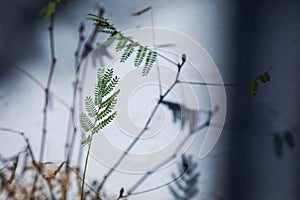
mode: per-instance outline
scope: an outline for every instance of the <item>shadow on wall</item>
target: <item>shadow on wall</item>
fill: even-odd
[[[300,129],[299,122],[299,95],[294,91],[299,91],[300,87],[298,79],[300,62],[299,58],[300,14],[300,1],[240,1],[236,2],[235,19],[235,28],[234,32],[235,44],[231,59],[235,60],[232,70],[234,80],[246,79],[273,65],[275,69],[271,72],[273,81],[252,100],[247,99],[241,90],[227,90],[229,109],[227,120],[227,126],[230,140],[228,158],[229,163],[227,167],[226,190],[227,194],[225,199],[271,199],[275,200],[286,199],[295,200],[300,198],[299,189],[299,182],[300,178],[299,169],[300,160],[298,147],[294,145],[294,149],[287,152],[284,158],[279,158],[274,151],[274,134],[292,129],[294,144],[300,143],[298,134]]]

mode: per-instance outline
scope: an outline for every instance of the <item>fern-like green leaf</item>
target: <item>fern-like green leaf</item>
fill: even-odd
[[[101,21],[105,21],[100,19],[102,18],[91,14],[87,14],[89,15],[85,18],[88,20],[95,21],[96,22]]]
[[[82,127],[85,132],[91,131],[92,136],[93,135],[105,126],[112,121],[116,114],[117,113],[112,111],[117,101],[117,96],[120,90],[118,90],[112,93],[112,91],[116,86],[119,80],[117,76],[113,77],[113,69],[107,69],[99,68],[97,72],[97,76],[98,80],[97,84],[95,86],[95,90],[94,92],[95,96],[94,100],[89,96],[86,97],[85,102],[85,109],[87,114],[83,113],[79,116],[80,122]],[[83,144],[87,144],[89,142],[87,137],[87,139],[83,140]],[[94,124],[92,121],[93,118]]]
[[[144,59],[146,56],[147,50],[148,52],[147,46],[140,46],[136,55],[134,65],[136,66],[134,67],[139,67],[142,63]]]
[[[116,52],[118,52],[124,49],[129,41],[131,40],[131,37],[121,37],[118,42],[115,48]]]
[[[105,69],[106,68],[98,68],[97,71],[97,77],[98,83],[99,81],[104,79]]]
[[[113,69],[107,69],[105,73],[104,74],[102,79],[98,79],[98,86],[102,91],[102,96],[104,96],[106,95],[103,95],[103,91],[106,87],[107,85],[111,80],[113,76]]]
[[[100,32],[111,35],[112,34],[116,31],[114,30],[109,28],[99,27],[98,30]]]
[[[86,114],[82,113],[79,118],[80,120],[81,125],[84,131],[87,132],[94,128],[94,126],[92,122],[88,116]]]
[[[90,14],[87,15],[86,19],[89,20],[102,23],[107,23],[108,25],[108,19],[100,16],[96,15],[90,13]]]
[[[119,80],[118,77],[113,77],[115,78],[111,79],[110,83],[105,85],[108,85],[103,89],[102,93],[102,97],[103,97],[109,94],[114,88],[117,84]]]
[[[130,43],[132,44],[127,45],[127,47],[124,51],[121,57],[120,62],[126,62],[130,56],[131,56],[134,51],[135,47],[139,44],[135,43]]]
[[[110,44],[113,41],[118,40],[117,45],[116,43],[115,49],[117,52],[123,50],[123,53],[120,59],[120,62],[126,62],[133,53],[137,46],[138,48],[139,46],[134,62],[135,67],[139,67],[143,62],[146,57],[146,60],[145,65],[142,71],[143,76],[147,76],[157,58],[157,52],[152,51],[147,48],[147,46],[140,45],[138,42],[132,41],[131,37],[127,37],[123,35],[121,31],[118,31],[118,29],[106,19],[104,18],[99,17],[95,15],[90,14],[87,18],[88,19],[98,23],[95,24],[99,27],[99,32],[102,32],[110,35],[106,43]],[[148,51],[148,56],[147,54]]]
[[[150,71],[151,70],[153,65],[157,58],[157,52],[151,51],[149,51],[147,56],[146,59],[145,65],[142,71],[143,76],[147,76]]]
[[[102,109],[107,106],[109,102],[114,101],[115,101],[118,94],[119,94],[120,90],[118,90],[116,91],[105,100],[103,101],[102,102],[100,106],[101,110]]]
[[[118,39],[118,38],[120,34],[119,32],[112,34],[111,36],[107,38],[107,40],[102,44],[105,46],[107,46],[111,44],[117,39]]]
[[[115,102],[109,102],[109,103],[105,109],[100,112],[97,116],[97,120],[101,120],[106,116],[111,113],[113,108],[115,104]]]
[[[112,111],[117,101],[116,98],[111,98],[113,99],[109,101],[106,105],[107,106],[103,106],[103,108],[99,114],[97,116],[97,120],[100,120],[109,115]]]
[[[101,88],[96,85],[94,91],[94,104],[97,105],[101,104],[102,100],[102,92]]]
[[[115,111],[106,118],[99,122],[93,130],[94,134],[95,133],[99,132],[102,128],[109,124],[116,116],[117,112]]]
[[[90,96],[87,96],[85,100],[85,108],[89,116],[93,118],[94,117],[97,115],[97,110],[95,104],[93,100]]]

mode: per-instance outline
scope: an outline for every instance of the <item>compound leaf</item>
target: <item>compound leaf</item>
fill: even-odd
[[[92,122],[88,116],[86,114],[82,113],[79,118],[80,120],[81,125],[84,131],[87,132],[94,128],[94,126]]]
[[[85,108],[87,112],[90,117],[95,117],[97,114],[97,110],[95,104],[93,100],[90,96],[87,96],[85,100]]]
[[[151,70],[153,65],[157,58],[157,52],[151,51],[149,51],[147,56],[146,59],[145,65],[142,71],[143,76],[147,76],[150,71]]]
[[[135,67],[139,67],[142,63],[145,57],[146,57],[147,49],[148,51],[147,46],[143,47],[145,46],[139,46],[139,48],[135,58],[135,62],[134,63]]]

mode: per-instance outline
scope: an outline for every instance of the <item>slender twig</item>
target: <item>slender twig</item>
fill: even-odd
[[[83,32],[84,34],[84,23],[80,23],[79,30],[78,29],[79,34],[78,43],[74,56],[75,56],[75,69],[77,72],[77,68],[79,65],[80,59],[80,55],[79,55],[83,45],[85,38]]]
[[[191,136],[193,136],[193,134],[204,129],[210,125],[211,118],[212,118],[217,111],[216,109],[214,112],[209,112],[208,115],[209,113],[207,120],[198,126],[196,130],[192,130],[182,141],[175,149],[176,149],[173,153],[172,155],[171,155],[167,158],[148,171],[139,179],[133,185],[128,191],[128,195],[129,195],[134,192],[137,188],[141,186],[144,181],[158,169],[164,166],[168,163],[176,158],[178,153],[185,145]]]
[[[237,86],[246,86],[247,84],[247,82],[233,83],[214,83],[200,82],[186,81],[182,81],[178,80],[178,83],[183,84],[202,85],[200,86],[222,86],[226,87]],[[270,72],[273,68],[273,66],[269,67],[266,71],[266,72]],[[254,79],[257,80],[259,79],[259,76],[258,76]]]
[[[4,59],[9,62],[11,67],[12,67],[22,74],[26,76],[30,80],[34,83],[41,89],[44,91],[45,89],[45,87],[41,81],[39,80],[33,75],[26,70],[19,66],[13,61],[9,59],[1,54],[0,53],[0,58]],[[51,93],[56,101],[63,106],[68,109],[70,108],[69,104],[67,102],[52,91]]]
[[[6,157],[5,162],[3,162],[4,165],[0,168],[0,172],[7,168],[12,161],[18,160],[20,155],[27,152],[27,147],[25,150],[21,151],[16,155],[11,158],[7,159]],[[1,160],[3,160],[2,157]]]
[[[34,155],[30,144],[28,139],[23,132],[8,128],[4,127],[0,127],[0,130],[3,131],[13,133],[21,136],[24,140],[27,145],[26,150],[28,150],[30,156],[32,161],[33,166],[35,167],[38,173],[38,174],[35,175],[30,194],[32,195],[35,189],[36,183],[38,179],[38,175],[40,175],[45,181],[47,185],[49,190],[50,196],[52,200],[56,198],[55,197],[53,191],[52,186],[48,178],[42,173],[42,168],[41,170],[40,164],[37,163]]]
[[[83,99],[83,92],[82,88],[84,87],[85,79],[87,71],[87,66],[84,66],[83,70],[82,71],[81,82],[79,92],[79,99]],[[80,146],[79,148],[77,160],[77,166],[80,170],[81,166],[83,153],[83,146]],[[82,110],[83,110],[83,101],[80,101],[79,104],[79,109]],[[81,134],[81,138],[84,138],[84,132],[80,130]]]
[[[156,40],[154,28],[155,27],[154,24],[154,12],[151,6],[151,12],[150,10],[151,16],[151,21],[152,39],[153,45],[155,52],[157,49]],[[162,91],[161,76],[159,64],[158,60],[156,60],[156,65],[157,73],[158,81],[159,93],[160,97],[162,95]]]
[[[173,183],[180,179],[187,171],[188,169],[188,164],[184,163],[183,168],[184,166],[184,169],[180,175],[174,179],[164,184],[151,188],[141,191],[138,192],[125,195],[124,194],[121,198],[127,197],[130,196],[138,195],[146,193],[160,189]],[[120,199],[119,197],[118,199]]]
[[[200,82],[184,81],[178,81],[178,83],[183,84],[201,85],[204,86],[229,86],[227,87],[232,86],[246,86],[247,84],[247,82],[235,83],[212,83]]]
[[[178,78],[182,67],[184,64],[186,60],[185,56],[183,53],[182,59],[182,63],[180,64],[176,64],[178,68],[178,69],[175,80],[168,90],[162,95],[161,95],[149,117],[144,126],[140,132],[137,136],[126,149],[120,157],[113,166],[114,167],[111,167],[107,174],[104,177],[104,178],[97,189],[97,190],[99,194],[104,185],[106,181],[109,177],[115,170],[123,160],[129,152],[137,142],[142,136],[149,127],[148,127],[154,116],[158,108],[163,100],[169,93],[177,83],[178,82]]]
[[[76,50],[74,54],[75,58],[75,73],[77,70],[78,66],[80,66],[80,53],[85,39],[84,34],[84,25],[85,24],[81,23],[78,30],[79,34],[78,35],[78,42]],[[68,128],[66,136],[66,140],[65,149],[66,160],[68,160],[68,154],[69,144],[71,133],[71,129],[73,125],[72,120],[72,109],[74,109],[73,105],[70,109],[70,113],[68,121]]]
[[[23,132],[13,129],[4,127],[0,127],[0,130],[6,132],[13,133],[21,136],[24,140],[27,146],[27,148],[31,157],[33,161],[34,163],[35,161],[35,157],[32,150],[31,146],[29,142],[29,140]]]
[[[42,162],[44,154],[46,143],[47,123],[47,115],[49,100],[49,92],[54,72],[56,62],[54,44],[54,35],[53,31],[54,25],[54,12],[50,17],[49,28],[48,26],[50,45],[50,52],[51,60],[50,69],[46,86],[44,90],[45,94],[44,106],[43,111],[43,116],[42,135],[41,141],[40,152],[39,161]]]

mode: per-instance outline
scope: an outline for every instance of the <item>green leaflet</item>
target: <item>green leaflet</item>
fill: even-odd
[[[110,93],[115,87],[117,84],[119,80],[117,77],[115,77],[111,79],[110,83],[106,84],[106,87],[104,88],[103,89],[102,95],[103,97]]]
[[[251,98],[256,95],[258,88],[258,80],[262,82],[262,83],[266,83],[270,81],[271,79],[271,77],[268,71],[261,74],[257,77],[257,78],[253,80],[249,80],[247,83],[247,93],[249,98]],[[270,67],[269,71],[271,69]]]
[[[97,125],[93,130],[94,134],[95,133],[99,132],[102,128],[109,124],[116,116],[117,112],[116,114],[116,110],[115,112],[111,114],[107,117],[98,123]]]
[[[110,99],[108,100],[110,101],[105,102],[105,105],[102,104],[101,108],[101,112],[98,114],[97,115],[97,119],[100,120],[104,117],[111,113],[114,107],[117,102],[116,95],[115,95]]]
[[[86,113],[82,113],[79,117],[82,128],[86,133],[90,132],[87,138],[82,141],[82,145],[90,144],[93,135],[103,128],[107,125],[115,118],[116,114],[113,110],[117,102],[117,97],[119,90],[112,92],[116,86],[119,80],[117,76],[113,77],[113,69],[107,69],[99,68],[97,72],[97,83],[94,90],[94,99],[88,95],[85,99],[85,107]]]
[[[38,12],[38,14],[44,16],[46,18],[47,18],[54,13],[55,13],[56,9],[56,6],[60,3],[64,3],[67,1],[65,0],[49,0],[48,4]]]
[[[108,19],[106,18],[104,18],[100,16],[92,14],[88,14],[86,18],[88,20],[89,20],[105,24],[106,23],[108,23]]]
[[[249,80],[247,83],[247,89],[248,97],[250,97],[250,98],[256,95],[256,91],[258,90],[258,85],[257,80]]]
[[[142,63],[144,59],[146,56],[146,52],[148,51],[147,46],[143,47],[145,46],[139,46],[139,48],[136,55],[134,63],[135,67],[139,67]]]
[[[102,92],[101,88],[97,87],[97,86],[96,84],[94,91],[94,103],[97,107],[100,103],[101,105],[102,99]]]
[[[113,75],[113,69],[108,69],[104,74],[103,78],[100,80],[98,80],[98,87],[100,87],[102,91],[106,88],[108,83],[111,81],[112,81]],[[106,95],[101,94],[104,96]]]
[[[109,102],[114,101],[115,101],[116,98],[120,91],[121,90],[118,90],[111,95],[106,100],[102,101],[101,105],[100,106],[101,109],[107,106]]]
[[[94,102],[90,96],[87,96],[85,100],[85,108],[87,112],[90,117],[94,117],[98,114],[97,113],[96,107]]]
[[[147,76],[150,71],[151,70],[153,65],[156,60],[157,56],[157,52],[151,51],[149,51],[146,59],[145,65],[142,72],[143,76]]]
[[[259,78],[258,76],[259,80],[263,82],[264,83],[265,83],[271,80],[271,78],[268,72],[266,72],[264,73],[260,75],[259,74]]]
[[[130,43],[130,44],[126,46],[128,47],[124,50],[122,55],[120,59],[120,62],[126,62],[130,56],[131,56],[134,51],[135,47],[139,44],[135,43]]]
[[[123,50],[126,46],[129,41],[130,43],[131,37],[121,37],[118,42],[115,48],[116,52]]]
[[[49,2],[44,8],[40,10],[38,14],[44,16],[46,18],[48,18],[51,14],[55,13],[56,7],[56,5],[57,3],[53,1],[49,1]]]
[[[86,114],[82,113],[79,118],[80,118],[80,122],[82,127],[85,132],[89,132],[90,130],[94,128],[94,126],[91,120]]]
[[[116,33],[115,33],[108,37],[107,40],[102,44],[105,46],[107,46],[111,44],[119,37],[120,33],[118,32]]]

